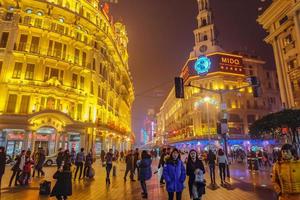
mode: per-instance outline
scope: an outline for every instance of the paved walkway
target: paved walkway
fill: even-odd
[[[73,195],[69,200],[115,200],[119,199],[126,200],[137,200],[141,199],[141,191],[139,182],[124,182],[123,178],[125,170],[125,163],[117,163],[117,176],[112,178],[110,187],[105,186],[105,168],[102,167],[98,161],[94,166],[96,175],[94,180],[76,180],[73,184]],[[208,186],[206,190],[206,194],[203,199],[208,200],[275,200],[274,194],[271,187],[269,172],[261,172],[254,174],[250,173],[243,165],[238,165],[234,164],[231,168],[232,177],[230,183],[227,187],[218,187],[216,190]],[[9,188],[7,187],[11,173],[10,168],[7,168],[4,176],[3,181],[0,199],[5,200],[43,200],[54,199],[47,197],[39,196],[39,183],[44,179],[52,181],[52,188],[54,183],[52,176],[55,171],[56,167],[45,168],[46,174],[46,178],[35,178],[29,187],[23,187]],[[167,199],[167,193],[164,187],[159,186],[159,175],[153,175],[152,179],[147,182],[149,197],[148,199],[155,200],[163,200]],[[189,200],[188,189],[186,188],[183,193],[183,200]],[[155,171],[157,165],[154,160],[153,171]],[[208,173],[206,173],[206,179],[209,180]]]

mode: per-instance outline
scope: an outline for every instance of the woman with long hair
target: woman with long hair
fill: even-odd
[[[228,160],[223,150],[221,149],[219,149],[218,152],[218,158],[219,172],[221,181],[221,185],[224,185],[222,184],[226,183],[225,178],[225,173],[226,165],[228,164]]]
[[[137,162],[137,165],[139,169],[140,177],[140,181],[143,192],[142,193],[142,198],[148,198],[147,188],[146,183],[146,181],[150,179],[152,175],[151,164],[152,162],[151,157],[146,150],[143,150],[141,156],[141,160]]]
[[[171,152],[170,156],[166,161],[163,171],[163,176],[166,182],[166,188],[168,192],[168,198],[169,200],[173,200],[174,198],[174,193],[176,193],[176,200],[181,200],[182,192],[184,188],[184,182],[186,178],[186,173],[184,165],[180,158],[180,153],[176,148]]]
[[[191,199],[196,200],[200,200],[203,194],[205,194],[205,184],[204,175],[205,171],[203,163],[198,157],[196,150],[192,149],[189,153],[187,163],[186,172],[187,176],[189,176],[188,184],[189,188],[189,192]]]

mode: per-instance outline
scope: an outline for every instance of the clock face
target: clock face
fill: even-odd
[[[196,62],[194,66],[194,68],[198,75],[202,75],[203,74],[208,73],[208,72],[211,67],[211,62],[209,58],[207,57],[199,57]]]
[[[200,52],[202,52],[202,53],[207,51],[207,46],[205,45],[200,46],[200,50],[199,48]]]

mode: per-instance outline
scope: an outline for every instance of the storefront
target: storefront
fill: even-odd
[[[2,137],[1,135],[2,141],[5,137],[6,139],[5,141],[6,145],[4,145],[6,148],[6,152],[8,156],[14,157],[19,154],[24,146],[25,132],[24,130],[10,129],[6,129],[2,131]]]
[[[68,135],[68,147],[70,151],[74,148],[76,152],[79,152],[80,150],[81,145],[80,142],[80,133],[69,132]]]
[[[56,131],[54,128],[50,128],[46,127],[45,128],[41,128],[36,132],[35,139],[34,151],[37,151],[39,147],[40,148],[43,148],[45,151],[46,155],[51,155],[55,153],[55,148],[56,140],[55,142],[56,136]]]
[[[96,137],[95,144],[95,150],[96,156],[100,156],[101,154],[102,147],[102,143],[103,139],[100,137]]]

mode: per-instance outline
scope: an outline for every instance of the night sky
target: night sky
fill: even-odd
[[[169,92],[173,84],[174,77],[179,75],[181,69],[194,45],[194,38],[193,31],[197,26],[196,18],[198,9],[196,0],[119,0],[118,4],[112,5],[111,10],[115,20],[120,20],[126,25],[129,38],[129,60],[130,68],[133,78],[136,97],[133,107],[133,129],[137,136],[141,129],[148,109],[153,108],[158,111],[163,101]],[[223,49],[229,52],[236,51],[244,51],[261,57],[268,62],[267,68],[273,68],[274,64],[271,46],[262,41],[266,33],[256,21],[258,14],[258,8],[261,4],[259,0],[211,0],[211,6],[214,13],[214,20],[218,34],[218,39]]]

